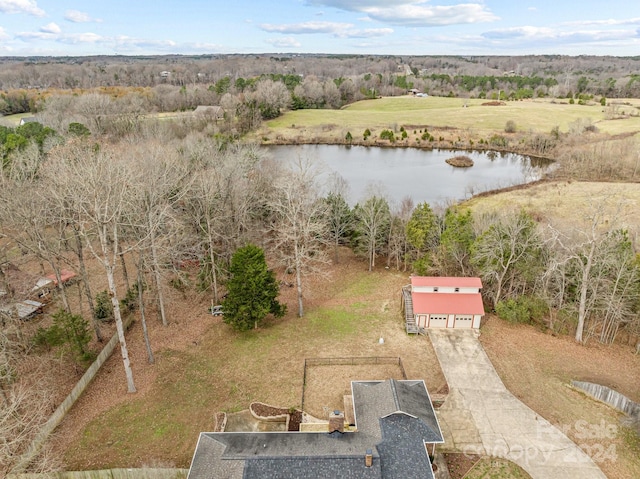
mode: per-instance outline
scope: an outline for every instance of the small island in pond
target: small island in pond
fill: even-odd
[[[446,162],[452,166],[456,167],[460,167],[464,168],[468,167],[472,167],[474,164],[473,160],[470,157],[466,156],[454,156],[456,157],[449,158],[445,160]]]

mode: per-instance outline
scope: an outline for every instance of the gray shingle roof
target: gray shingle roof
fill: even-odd
[[[357,457],[341,457],[325,458],[309,457],[270,459],[251,459],[246,461],[244,479],[262,478],[279,479],[309,479],[330,478],[353,479],[382,479],[380,460],[374,460],[372,467],[365,467],[364,454]]]
[[[239,478],[248,479],[277,478],[282,479],[332,477],[372,479],[385,478],[433,478],[428,456],[424,446],[425,442],[442,442],[442,437],[424,381],[389,381],[352,381],[352,389],[357,431],[344,433],[314,433],[292,432],[256,433],[201,433],[189,474],[189,479],[227,478],[234,479]],[[365,467],[364,457],[367,450],[372,450],[373,467]]]
[[[419,419],[402,413],[395,413],[380,420],[383,438],[382,443],[377,446],[381,461],[382,475],[385,479],[417,479],[421,478],[430,479],[434,477],[425,446],[425,442],[432,442],[427,439],[434,433],[431,429]]]

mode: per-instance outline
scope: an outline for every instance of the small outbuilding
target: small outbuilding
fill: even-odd
[[[438,277],[412,276],[410,285],[403,288],[403,307],[405,315],[407,333],[418,333],[421,329],[440,328],[457,328],[476,329],[480,327],[481,320],[485,313],[481,294],[482,284],[481,279],[476,277]]]

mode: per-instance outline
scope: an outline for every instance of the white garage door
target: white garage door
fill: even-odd
[[[432,328],[446,328],[447,326],[447,316],[445,315],[432,315],[430,316],[429,327]]]
[[[454,327],[457,328],[472,328],[473,320],[473,316],[471,315],[457,315],[455,319],[455,323]]]

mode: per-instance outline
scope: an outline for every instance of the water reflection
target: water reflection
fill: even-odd
[[[382,185],[384,194],[391,200],[398,202],[409,195],[416,203],[426,201],[433,205],[466,198],[479,192],[526,183],[539,179],[550,167],[552,162],[507,152],[485,151],[424,150],[411,148],[381,148],[377,147],[322,145],[296,145],[292,146],[272,146],[266,147],[272,157],[280,161],[295,161],[301,158],[307,158],[323,168],[327,175],[335,171],[348,182],[350,190],[349,201],[353,204],[362,199],[371,185]],[[448,165],[444,160],[461,154],[468,156],[474,160],[474,166],[467,168],[458,168]]]

